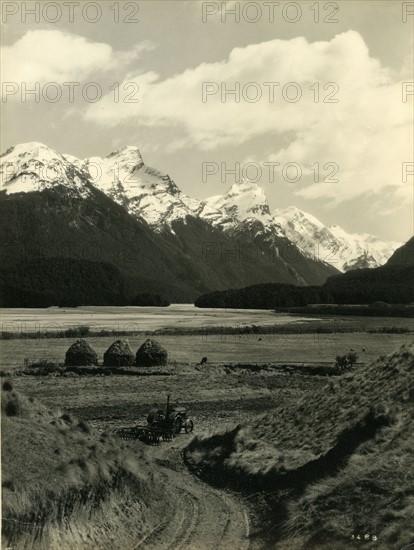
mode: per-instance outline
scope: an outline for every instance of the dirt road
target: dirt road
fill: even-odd
[[[159,446],[147,446],[148,458],[154,462],[154,481],[163,485],[165,489],[163,499],[154,496],[158,501],[145,505],[141,494],[116,495],[106,501],[87,519],[83,508],[73,514],[63,523],[51,524],[40,540],[33,537],[33,533],[29,534],[19,547],[26,550],[41,550],[58,548],[62,550],[108,550],[181,550],[249,550],[249,521],[245,508],[235,495],[222,490],[218,490],[204,483],[189,473],[180,456],[181,449],[189,442],[189,436],[183,435],[170,442],[164,442]],[[131,448],[140,443],[131,441]]]
[[[188,437],[181,436],[170,443],[164,442],[159,446],[148,447],[148,453],[159,466],[159,474],[165,487],[165,498],[172,502],[171,514],[164,518],[160,518],[159,523],[154,530],[136,544],[135,549],[206,550],[210,549],[237,550],[247,550],[249,546],[249,523],[246,511],[242,504],[232,493],[216,489],[202,482],[192,475],[183,464],[180,454],[181,450],[188,442]]]

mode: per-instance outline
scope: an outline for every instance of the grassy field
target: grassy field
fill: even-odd
[[[204,355],[211,362],[222,362],[226,361],[243,362],[297,362],[334,361],[337,354],[342,354],[353,348],[358,353],[360,362],[370,360],[383,353],[413,340],[413,333],[398,334],[360,333],[338,333],[328,334],[251,334],[197,335],[157,336],[156,338],[169,352],[170,361],[181,363],[198,363]],[[74,339],[57,338],[59,339],[44,339],[4,340],[1,344],[1,369],[5,370],[23,366],[26,358],[31,363],[41,360],[63,362],[68,348],[73,343]],[[116,337],[92,337],[87,339],[96,350],[101,361],[107,348],[115,341]],[[134,353],[145,340],[145,336],[134,336],[128,339]]]
[[[250,372],[244,369],[231,370],[214,365],[201,367],[187,366],[176,367],[176,374],[171,376],[127,376],[37,377],[23,376],[13,378],[13,384],[19,390],[27,394],[36,395],[40,401],[50,407],[58,406],[86,420],[99,429],[114,429],[124,426],[134,425],[137,421],[145,419],[148,411],[156,404],[164,406],[166,395],[171,394],[172,399],[187,407],[194,420],[198,432],[208,431],[236,423],[240,417],[268,410],[282,402],[290,406],[294,404],[296,399],[304,393],[327,382],[323,376],[305,376],[297,374],[285,374],[274,371]]]
[[[413,332],[398,333],[401,327],[407,327],[407,320],[374,318],[338,319],[327,318],[322,324],[333,332],[327,333],[318,331],[319,324],[299,323],[285,333],[270,329],[261,333],[227,334],[221,330],[191,334],[160,334],[154,337],[169,351],[170,364],[160,369],[143,369],[147,375],[82,375],[66,372],[60,376],[14,375],[26,365],[41,360],[63,363],[66,351],[76,338],[5,339],[1,344],[1,370],[9,374],[15,391],[34,397],[41,403],[27,418],[3,418],[3,429],[9,433],[3,440],[3,454],[12,457],[21,455],[22,459],[9,461],[3,471],[12,489],[21,480],[23,508],[13,508],[13,496],[8,489],[8,513],[22,521],[31,513],[29,503],[33,501],[32,485],[39,487],[40,480],[36,478],[45,463],[51,475],[45,479],[45,488],[65,480],[61,472],[78,482],[100,471],[101,433],[135,425],[146,418],[148,412],[154,405],[163,406],[167,395],[186,408],[194,422],[196,435],[203,440],[218,432],[230,433],[230,438],[239,437],[238,425],[253,426],[253,439],[245,430],[240,442],[240,453],[235,464],[241,470],[248,464],[254,476],[261,471],[270,471],[276,459],[278,465],[294,471],[315,460],[336,445],[324,435],[336,436],[338,427],[360,420],[370,401],[370,383],[379,392],[375,372],[365,370],[372,360],[413,341]],[[394,482],[405,499],[405,486],[389,474],[387,465],[372,471],[364,453],[375,453],[375,447],[368,447],[354,458],[349,469],[341,469],[341,477],[334,476],[329,467],[323,482],[300,488],[304,498],[291,497],[289,486],[283,494],[283,506],[261,495],[252,497],[252,525],[264,525],[271,531],[270,539],[293,540],[295,550],[304,542],[309,547],[311,525],[318,525],[322,507],[318,490],[333,509],[342,507],[347,515],[346,525],[336,511],[327,531],[322,533],[326,540],[344,541],[345,532],[354,523],[361,529],[354,516],[370,509],[369,504],[378,494],[367,491],[367,499],[354,502],[355,511],[343,495],[350,493],[354,499],[359,486],[377,474],[384,480],[378,490],[390,491],[389,484]],[[275,368],[247,368],[256,364],[334,364],[336,355],[345,353],[354,348],[359,358],[353,374],[329,377],[313,373],[308,370],[286,371]],[[126,522],[108,526],[109,533],[119,533],[118,548],[132,546],[132,539],[123,539],[123,533],[134,532],[128,522],[140,513],[136,498],[131,492],[122,503],[111,498],[106,505],[91,510],[99,527],[114,505],[123,510],[127,504],[132,511]],[[79,522],[72,522],[64,535],[50,524],[48,532],[55,547],[62,547],[63,536],[73,547],[88,548],[88,542],[81,513]],[[105,350],[116,340],[115,336],[92,336],[86,338],[95,349],[101,363]],[[273,425],[269,419],[275,410],[284,412],[274,434],[275,446],[264,444],[261,439]],[[380,450],[398,472],[407,466],[405,458],[393,455],[392,446],[384,444]],[[391,404],[403,379],[397,368],[394,379],[386,381],[385,390]],[[95,436],[83,431],[82,425],[74,421],[69,426],[61,419],[64,412],[88,422]],[[142,334],[128,337],[134,353],[147,337]],[[406,514],[405,500],[399,510],[383,498],[384,507],[390,506],[392,515]],[[389,526],[387,541],[397,540],[393,523],[384,518],[384,524]],[[350,392],[343,383],[350,376],[359,377]],[[401,446],[409,447],[408,430],[401,429]],[[51,457],[44,454],[44,444],[60,451]],[[117,460],[113,445],[109,440],[107,458]],[[180,438],[180,446],[187,445],[192,437],[184,434]],[[258,537],[251,549],[262,548],[263,538]],[[57,511],[61,510],[62,493],[56,495]],[[95,542],[108,534],[100,531],[93,534]],[[198,365],[203,356],[209,357],[207,365]],[[15,440],[28,442],[13,449]],[[377,521],[368,525],[380,533]],[[69,468],[58,468],[63,463],[71,463]],[[89,455],[83,458],[83,449],[89,449]],[[195,464],[198,459],[196,450],[192,457]],[[52,514],[55,527],[59,518]],[[275,523],[272,513],[282,520]],[[318,410],[321,416],[316,418],[313,409]],[[337,500],[338,483],[342,492]],[[248,454],[243,457],[244,447],[248,447]],[[149,520],[144,529],[152,528]],[[23,467],[26,474],[18,474]],[[404,426],[404,417],[398,417]]]

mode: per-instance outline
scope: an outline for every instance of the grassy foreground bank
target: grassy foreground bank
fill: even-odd
[[[1,418],[2,424],[2,543],[4,548],[90,548],[108,545],[112,548],[131,548],[154,527],[157,517],[161,517],[163,510],[161,492],[143,452],[135,449],[133,454],[126,443],[106,434],[95,431],[85,422],[76,420],[71,414],[49,409],[36,401],[15,391],[10,380],[2,383]]]
[[[194,438],[185,451],[185,459],[190,468],[203,478],[215,484],[230,486],[241,492],[254,503],[253,509],[260,510],[255,532],[256,538],[281,550],[291,549],[300,550],[333,548],[347,550],[362,541],[365,548],[387,549],[404,547],[412,542],[414,478],[413,458],[414,438],[414,347],[404,347],[388,357],[382,356],[372,363],[310,392],[291,407],[280,406],[273,411],[243,422],[234,428],[208,436]]]

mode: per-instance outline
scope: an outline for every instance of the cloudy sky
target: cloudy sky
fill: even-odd
[[[60,151],[80,157],[103,156],[126,145],[138,145],[146,163],[170,174],[183,191],[200,199],[223,192],[244,175],[264,187],[272,209],[296,205],[329,225],[337,224],[352,232],[367,232],[403,242],[412,235],[413,176],[403,174],[411,169],[413,145],[412,26],[411,4],[397,1],[275,2],[147,1],[130,2],[81,2],[81,6],[41,2],[38,16],[24,12],[23,3],[3,2],[2,27],[2,111],[3,119],[2,150],[16,143],[38,140]]]

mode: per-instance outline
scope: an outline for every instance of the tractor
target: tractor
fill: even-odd
[[[146,425],[141,423],[132,428],[120,428],[116,433],[122,438],[127,440],[134,439],[138,439],[147,443],[158,445],[161,440],[166,441],[170,441],[184,429],[187,434],[191,434],[194,427],[193,421],[187,417],[187,412],[185,408],[181,407],[174,407],[170,405],[170,397],[168,394],[166,407],[165,411],[156,408],[152,409],[148,415]]]
[[[161,409],[152,409],[148,415],[147,420],[148,426],[152,428],[159,429],[163,431],[171,433],[174,436],[180,434],[183,428],[187,434],[192,433],[194,427],[193,422],[190,418],[187,418],[187,410],[182,407],[175,407],[170,405],[170,397],[168,394],[165,412]]]

